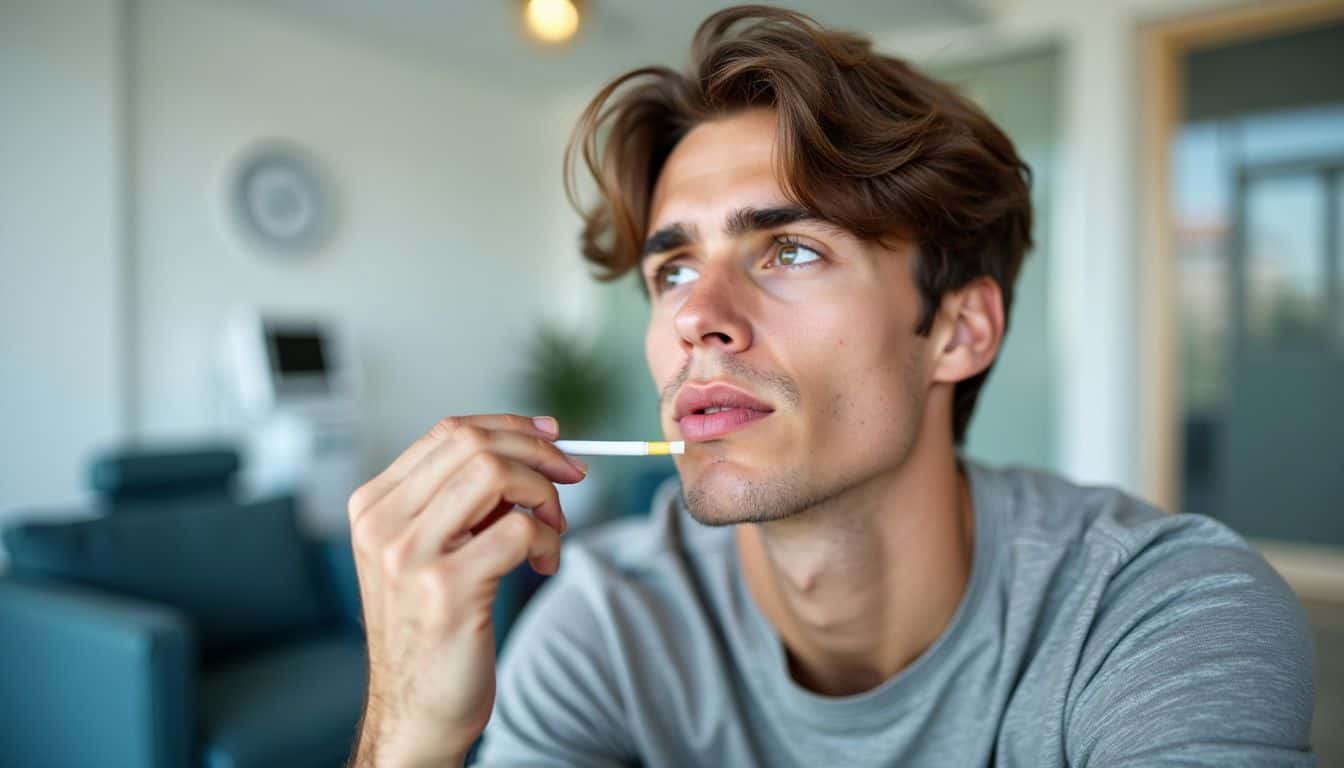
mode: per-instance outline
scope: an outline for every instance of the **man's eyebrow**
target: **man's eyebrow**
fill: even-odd
[[[823,221],[818,214],[808,209],[793,205],[760,208],[746,207],[735,210],[728,218],[724,233],[733,237],[807,220]],[[642,250],[642,258],[688,245],[693,239],[693,232],[680,222],[656,230],[646,241]]]
[[[758,231],[786,225],[805,220],[820,220],[820,216],[814,212],[800,206],[789,205],[763,208],[744,207],[733,212],[728,219],[725,231],[727,235],[735,237]]]
[[[642,250],[642,257],[646,257],[684,246],[692,242],[692,234],[684,224],[676,223],[661,228],[652,234],[646,241]]]

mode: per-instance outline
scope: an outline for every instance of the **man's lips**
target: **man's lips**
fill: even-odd
[[[743,408],[734,408],[710,414],[691,414],[679,420],[679,427],[684,440],[694,442],[715,439],[736,431],[751,423],[767,417],[771,412],[754,410]]]
[[[714,439],[740,429],[753,422],[764,418],[774,411],[773,407],[742,390],[723,383],[717,383],[706,386],[686,385],[676,399],[674,412],[684,439],[690,441]]]

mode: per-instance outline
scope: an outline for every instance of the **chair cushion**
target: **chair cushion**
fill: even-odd
[[[194,621],[201,649],[209,656],[237,650],[319,622],[322,609],[307,559],[305,541],[299,530],[294,498],[283,496],[249,504],[222,501],[156,512],[59,523],[31,523],[6,530],[3,535],[15,573],[67,580],[171,605],[186,613]]]
[[[207,669],[201,678],[202,763],[209,768],[241,768],[283,766],[298,768],[344,765],[353,743],[363,701],[366,670],[364,647],[357,634],[333,633],[290,643],[275,649]]]

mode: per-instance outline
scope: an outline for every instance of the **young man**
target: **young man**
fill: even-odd
[[[649,520],[606,528],[566,548],[565,565],[536,598],[512,635],[496,693],[490,606],[499,577],[526,557],[543,573],[557,570],[563,520],[553,483],[578,481],[586,469],[554,449],[555,421],[502,415],[446,419],[352,497],[350,509],[369,633],[370,691],[357,754],[367,765],[455,764],[483,729],[485,765],[932,765],[936,766],[1311,765],[1312,652],[1303,612],[1284,582],[1234,533],[1206,517],[1166,514],[1114,490],[1079,487],[1043,473],[986,467],[957,457],[973,408],[1005,334],[1015,278],[1031,237],[1027,171],[1007,138],[969,101],[864,42],[784,11],[748,7],[715,13],[696,34],[689,74],[646,68],[606,87],[585,112],[575,137],[602,196],[585,220],[584,255],[614,277],[638,268],[651,301],[646,347],[667,438],[687,441],[678,484],[664,487]]]

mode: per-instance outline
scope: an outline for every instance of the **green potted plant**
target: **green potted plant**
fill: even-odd
[[[612,368],[595,349],[578,335],[562,329],[556,323],[542,322],[525,350],[526,364],[519,381],[521,399],[532,414],[553,416],[559,421],[561,436],[568,439],[593,439],[605,421],[611,403],[617,392]],[[576,485],[557,485],[561,504],[572,527],[580,527],[595,521],[597,501],[601,493],[598,485],[590,476]]]

